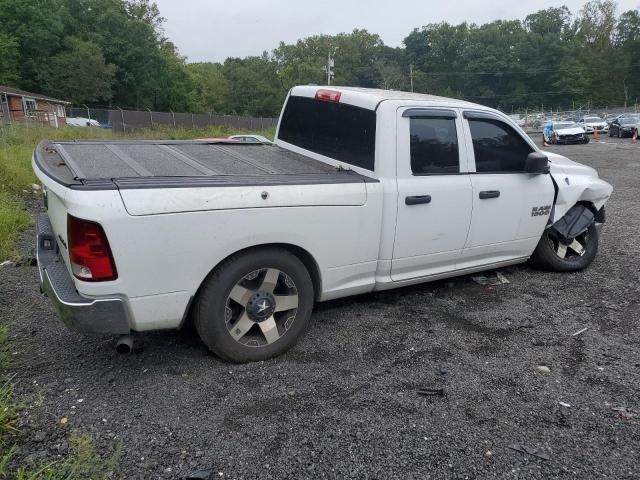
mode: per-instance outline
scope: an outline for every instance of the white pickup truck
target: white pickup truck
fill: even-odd
[[[178,328],[191,317],[204,343],[222,358],[236,362],[255,361],[281,354],[293,345],[308,323],[314,302],[409,285],[529,261],[536,267],[567,272],[587,267],[597,253],[599,229],[612,186],[599,179],[595,170],[551,153],[543,153],[507,115],[479,105],[427,95],[355,88],[300,86],[289,91],[272,145],[217,141],[43,141],[34,152],[33,168],[45,187],[47,214],[38,219],[37,255],[43,291],[49,296],[65,323],[77,330],[127,335],[137,331]]]

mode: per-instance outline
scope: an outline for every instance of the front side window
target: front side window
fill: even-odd
[[[374,171],[375,151],[376,115],[375,111],[347,104],[327,102],[305,97],[291,96],[288,100],[283,114],[279,131],[279,138],[284,141],[308,150],[352,165]]]
[[[524,172],[527,157],[533,150],[529,144],[510,126],[498,119],[478,118],[469,118],[469,122],[472,138],[477,172],[492,173]]]
[[[410,136],[411,168],[414,175],[436,174],[451,174],[459,172],[459,161],[457,132],[454,118],[417,118],[410,118]]]

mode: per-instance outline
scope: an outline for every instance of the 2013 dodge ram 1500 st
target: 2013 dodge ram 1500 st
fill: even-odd
[[[84,331],[120,334],[153,329],[178,328],[190,313],[203,341],[213,351],[229,361],[254,361],[280,354],[292,346],[308,322],[314,302],[423,282],[528,261],[546,270],[569,271],[586,268],[597,254],[599,227],[604,221],[604,205],[613,190],[593,169],[539,149],[507,115],[479,105],[426,95],[355,88],[300,86],[290,90],[279,121],[274,145],[195,141],[42,142],[34,152],[33,168],[45,187],[47,214],[38,219],[37,251],[42,287],[67,325]]]

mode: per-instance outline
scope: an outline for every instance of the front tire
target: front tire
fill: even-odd
[[[530,263],[533,267],[538,269],[559,272],[569,272],[582,270],[588,267],[592,262],[597,254],[598,246],[598,232],[594,223],[586,231],[577,237],[571,243],[563,242],[551,228],[547,229],[544,233],[530,259]]]
[[[194,323],[200,337],[210,350],[225,360],[238,363],[260,361],[282,354],[294,345],[309,322],[314,301],[313,284],[308,271],[298,258],[286,250],[278,248],[266,248],[239,254],[231,257],[214,270],[199,293],[194,314]]]

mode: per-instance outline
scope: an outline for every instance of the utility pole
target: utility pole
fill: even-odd
[[[413,75],[413,65],[411,64],[409,65],[410,73],[410,89],[412,93],[414,92]]]
[[[329,50],[327,58],[327,64],[323,67],[323,71],[326,73],[327,77],[327,85],[331,85],[331,81],[335,76],[334,68],[335,64],[335,60],[330,50]],[[335,54],[335,49],[333,54],[334,56]]]

